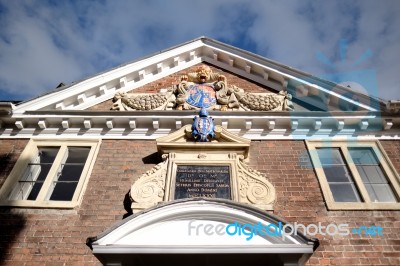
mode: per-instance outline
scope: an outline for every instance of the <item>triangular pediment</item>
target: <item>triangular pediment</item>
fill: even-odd
[[[52,92],[37,98],[20,104],[12,111],[16,114],[21,114],[26,111],[47,110],[85,110],[111,99],[118,93],[134,92],[147,84],[164,78],[199,64],[204,63],[211,65],[234,74],[265,87],[277,93],[284,91],[288,92],[293,96],[293,101],[301,111],[307,110],[318,111],[342,111],[367,110],[374,111],[378,109],[380,103],[367,96],[352,91],[351,97],[346,96],[351,89],[322,80],[300,71],[237,48],[222,43],[205,37],[202,37],[147,57],[143,59],[126,64],[68,86],[64,86]]]
[[[208,142],[196,142],[192,135],[192,125],[185,125],[180,129],[168,135],[156,139],[158,152],[162,154],[167,154],[171,152],[195,152],[193,151],[208,152],[217,151],[219,152],[226,151],[227,153],[232,152],[242,155],[247,159],[250,145],[250,140],[239,136],[230,132],[224,128],[216,124],[214,131],[215,133],[215,138]]]

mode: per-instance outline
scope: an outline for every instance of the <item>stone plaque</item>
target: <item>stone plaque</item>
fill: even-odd
[[[176,173],[175,190],[174,198],[176,199],[200,197],[232,199],[231,197],[230,166],[190,165],[178,165]]]

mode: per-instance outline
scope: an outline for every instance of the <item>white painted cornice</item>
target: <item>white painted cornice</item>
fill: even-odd
[[[21,114],[14,114],[13,117],[0,118],[0,138],[30,138],[34,137],[53,138],[83,138],[126,139],[148,139],[152,140],[166,135],[173,132],[187,124],[191,124],[197,112],[193,111],[82,111],[69,110],[71,111],[32,111]],[[230,132],[251,140],[278,139],[302,139],[323,138],[328,139],[340,137],[353,138],[400,139],[400,117],[385,115],[378,112],[358,112],[348,113],[334,112],[330,113],[324,112],[243,112],[210,112],[216,125],[220,125]]]

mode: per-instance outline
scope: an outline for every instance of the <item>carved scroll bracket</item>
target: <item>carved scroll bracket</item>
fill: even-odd
[[[167,176],[168,160],[168,154],[163,154],[163,162],[158,164],[141,176],[132,186],[130,191],[130,195],[132,202],[131,208],[135,212],[153,206],[163,201],[165,190],[166,180]]]
[[[272,210],[276,197],[275,189],[265,176],[259,172],[252,169],[246,164],[245,160],[248,160],[248,152],[250,145],[250,141],[229,132],[221,126],[215,126],[214,132],[216,137],[210,142],[201,143],[193,141],[193,129],[191,125],[186,125],[177,131],[166,136],[157,139],[157,148],[160,154],[163,154],[163,162],[153,167],[151,170],[144,174],[132,185],[130,194],[132,202],[131,207],[133,212],[148,208],[164,201],[170,201],[175,199],[176,178],[179,165],[194,166],[201,166],[202,171],[209,166],[210,169],[214,167],[225,167],[229,166],[229,188],[231,193],[228,199],[238,202],[249,204],[264,210]],[[186,187],[191,188],[190,197],[198,197],[192,193],[197,192],[194,188],[200,189],[206,181],[190,181]],[[218,197],[211,193],[209,197]],[[218,179],[218,172],[217,175],[212,177]],[[213,181],[209,184],[218,184]],[[196,187],[191,183],[197,183]],[[201,171],[196,174],[203,174]],[[219,188],[216,186],[210,188]]]
[[[267,210],[272,210],[272,205],[275,201],[276,197],[275,189],[272,184],[268,181],[266,177],[259,172],[247,166],[243,161],[243,156],[238,156],[237,163],[237,174],[239,189],[239,201],[245,203],[251,204],[262,209]]]

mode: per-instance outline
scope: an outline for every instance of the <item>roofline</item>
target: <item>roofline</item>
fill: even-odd
[[[191,40],[150,54],[116,66],[95,74],[91,75],[79,80],[45,93],[24,101],[18,103],[18,105],[26,103],[44,96],[62,91],[87,80],[106,73],[131,64],[137,63],[141,61],[152,57],[178,48],[195,42],[200,41],[206,45],[220,46],[222,48],[226,48],[254,58],[261,62],[273,65],[278,71],[289,72],[295,76],[310,82],[316,83],[322,87],[337,87],[347,92],[351,92],[361,97],[374,101],[373,106],[377,109],[387,105],[388,101],[360,93],[330,81],[322,79],[311,74],[267,58],[254,53],[216,40],[205,36],[201,36]]]
[[[385,100],[380,98],[368,95],[358,92],[336,83],[316,76],[307,72],[300,70],[270,59],[254,53],[219,41],[206,37],[201,37],[206,41],[226,47],[251,56],[263,61],[265,61],[272,64],[276,67],[281,67],[282,69],[277,68],[277,70],[281,70],[286,71],[293,72],[301,76],[300,78],[310,82],[316,83],[322,87],[326,86],[331,87],[338,87],[341,89],[375,101],[376,102],[375,107],[378,108],[386,105],[389,100]],[[325,86],[321,86],[322,83]]]
[[[45,93],[32,98],[28,100],[24,100],[18,104],[22,104],[28,102],[46,95],[62,91],[71,87],[77,84],[92,78],[106,73],[119,68],[127,65],[136,63],[141,61],[152,57],[165,52],[184,46],[190,43],[191,43],[207,38],[203,36],[177,45],[175,45],[166,49],[160,50],[158,51],[145,56],[143,56],[133,60],[102,71],[86,77],[76,81],[74,81],[69,84],[55,89],[51,91],[49,91]]]

